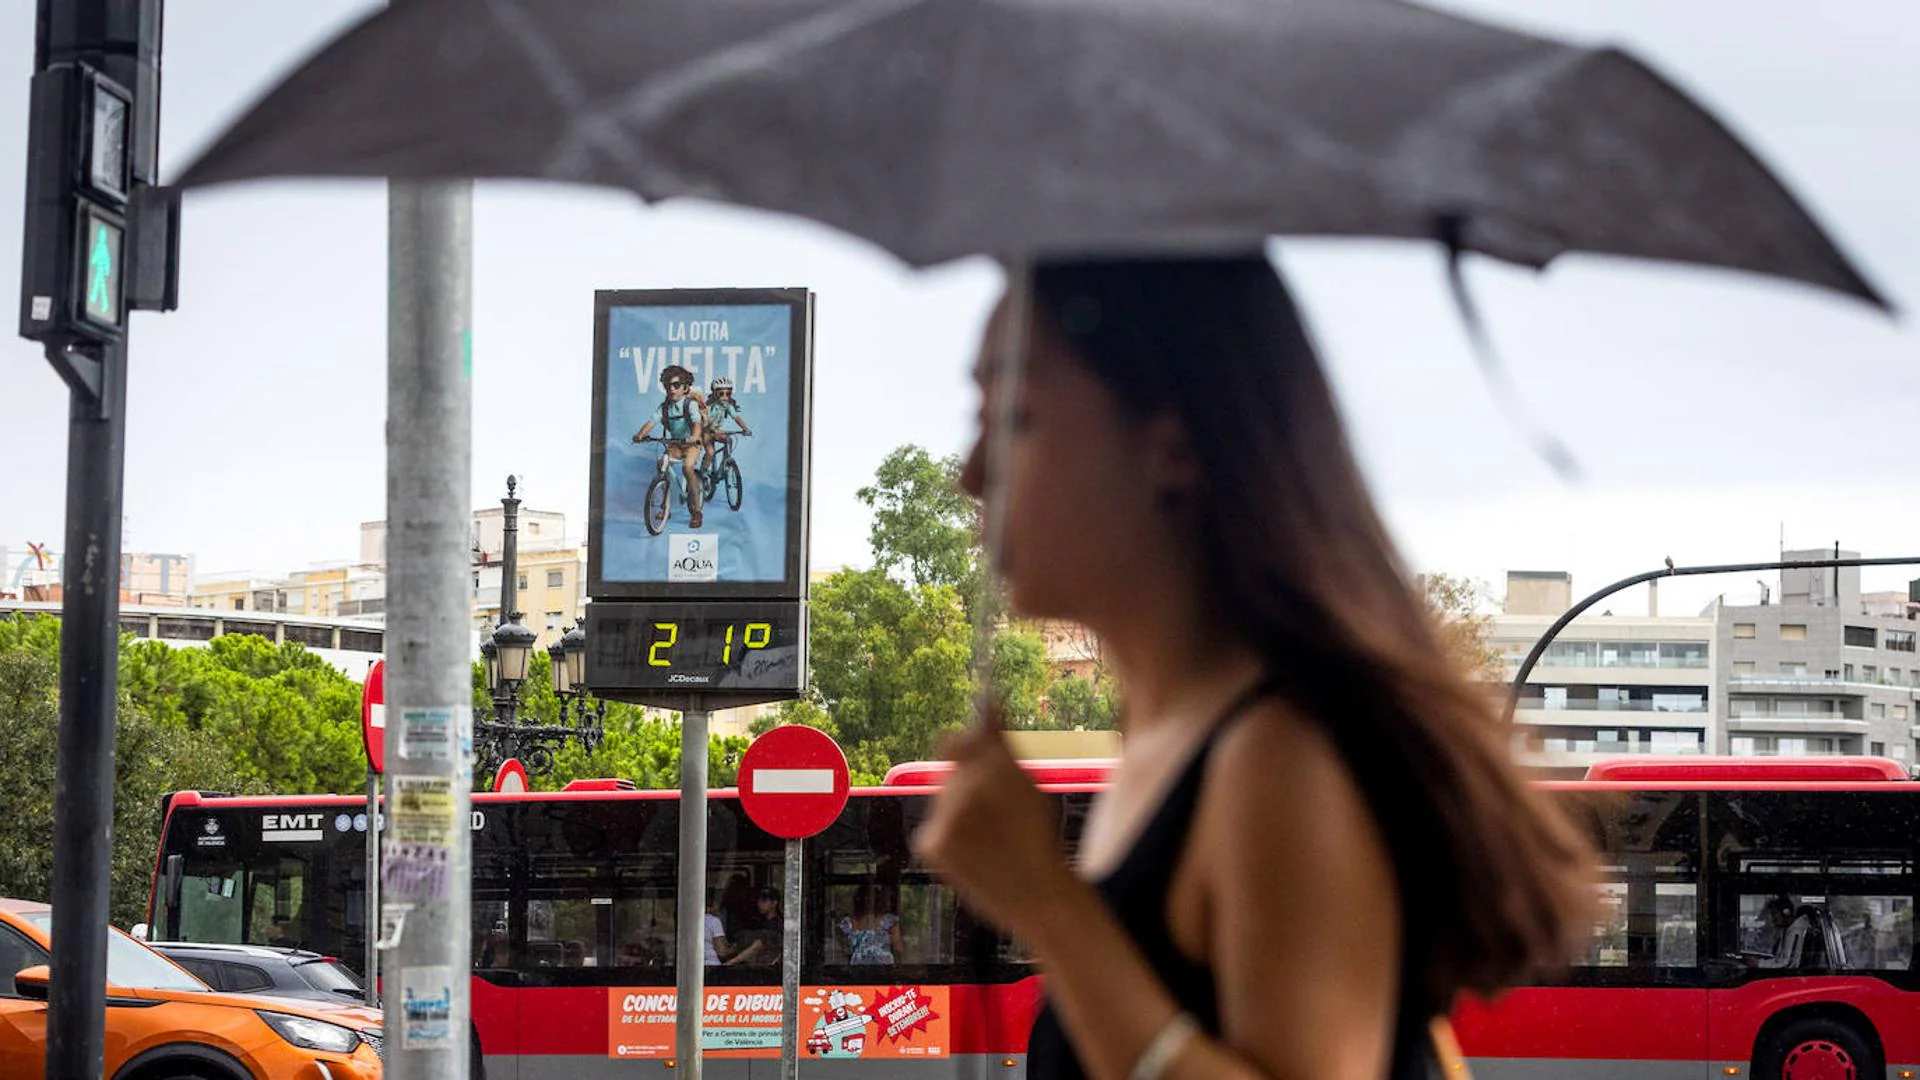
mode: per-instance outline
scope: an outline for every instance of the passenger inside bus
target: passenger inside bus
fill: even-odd
[[[741,946],[740,951],[725,962],[730,966],[752,963],[777,965],[781,961],[784,920],[782,916],[780,892],[769,887],[762,887],[755,895],[757,926],[752,930],[738,936]]]
[[[836,928],[846,941],[850,963],[855,965],[892,964],[905,952],[897,915],[890,913],[876,913],[867,889],[859,889],[853,894],[852,913],[838,921]]]
[[[720,913],[723,908],[723,899],[719,891],[711,894],[708,908],[705,914],[702,934],[704,951],[704,963],[708,966],[717,966],[722,964],[737,952],[737,946],[728,939],[725,924]]]
[[[1797,911],[1792,901],[1786,895],[1777,895],[1768,901],[1763,913],[1766,924],[1774,932],[1774,943],[1769,954],[1748,957],[1753,967],[1766,969],[1793,968],[1802,966],[1803,955],[1807,950],[1809,938],[1818,938],[1814,919],[1815,909],[1803,904]],[[1824,948],[1818,952],[1824,957]]]

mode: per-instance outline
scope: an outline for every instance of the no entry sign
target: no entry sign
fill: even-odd
[[[385,727],[384,682],[384,659],[374,661],[363,686],[362,705],[363,738],[370,770],[376,773],[383,772],[384,731]]]
[[[745,751],[739,771],[738,788],[742,806],[751,820],[772,835],[787,839],[803,839],[824,830],[838,817],[847,800],[851,778],[844,754],[831,737],[816,729],[800,725],[782,725],[763,734]]]

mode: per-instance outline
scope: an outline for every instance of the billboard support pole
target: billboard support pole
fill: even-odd
[[[677,1074],[683,1080],[701,1080],[703,1072],[702,1034],[705,990],[704,971],[704,915],[706,908],[707,819],[708,745],[709,715],[695,696],[682,713],[680,790],[678,911],[684,914],[676,924],[677,988],[676,1042]]]
[[[471,181],[389,182],[388,440],[389,608],[386,650],[391,666],[385,694],[395,742],[384,762],[393,839],[381,853],[383,945],[390,947],[385,994],[386,1074],[392,1080],[462,1080],[469,1075],[472,715],[472,640],[468,577],[471,477]]]

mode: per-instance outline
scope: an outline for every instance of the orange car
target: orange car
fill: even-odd
[[[117,930],[108,930],[105,1079],[118,1080],[159,1076],[217,1080],[373,1080],[381,1076],[381,1013],[361,1006],[302,1002],[217,993],[182,968]],[[52,910],[45,904],[0,899],[0,1077],[39,1077],[44,1070]]]

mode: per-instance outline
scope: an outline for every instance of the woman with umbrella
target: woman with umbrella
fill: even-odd
[[[1039,264],[993,316],[977,375],[989,400],[1018,378],[1008,409],[982,415],[1000,497],[987,507],[1011,604],[1027,615],[1082,621],[1110,648],[1123,687],[1125,755],[1087,826],[1077,874],[1064,859],[1045,803],[990,723],[954,741],[955,767],[915,843],[976,909],[1035,948],[1047,976],[1048,1001],[1030,1040],[1029,1077],[1116,1080],[1311,1076],[1318,1080],[1425,1079],[1434,1059],[1433,1024],[1462,993],[1488,993],[1564,961],[1587,928],[1587,850],[1510,763],[1491,699],[1449,661],[1365,491],[1308,336],[1272,267],[1255,257]],[[976,496],[988,483],[978,447],[962,478]]]

